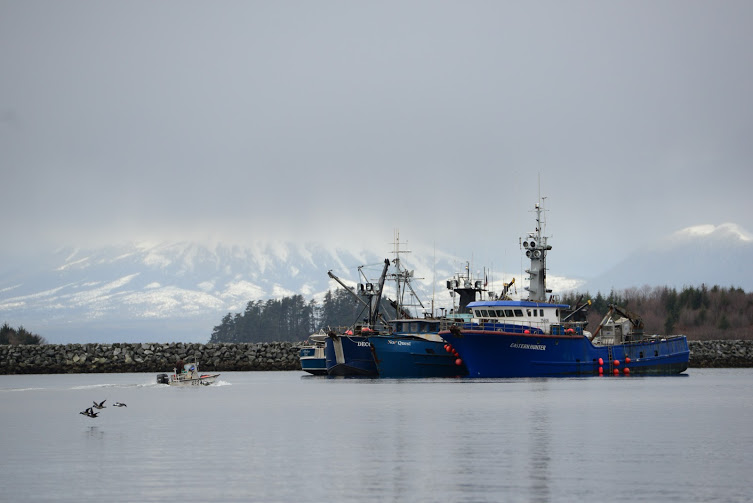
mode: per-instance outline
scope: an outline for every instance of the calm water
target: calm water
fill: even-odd
[[[690,369],[684,377],[485,380],[386,380],[318,378],[299,372],[223,372],[217,386],[181,389],[154,384],[156,374],[107,374],[0,376],[0,501],[132,501],[145,502],[194,501],[333,502],[368,501],[663,501],[753,501],[753,369]],[[77,413],[103,398],[108,406],[93,420]],[[111,407],[114,401],[126,402],[127,408]]]

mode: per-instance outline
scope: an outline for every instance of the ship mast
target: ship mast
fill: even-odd
[[[529,291],[528,300],[530,301],[546,302],[547,294],[552,292],[546,288],[546,252],[552,248],[547,242],[548,237],[543,235],[545,222],[543,216],[544,210],[541,203],[535,204],[536,220],[536,228],[534,232],[528,234],[522,240],[526,255],[531,260],[530,268],[524,271],[529,274],[529,286],[525,288]]]

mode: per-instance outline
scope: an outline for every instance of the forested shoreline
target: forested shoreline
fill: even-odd
[[[559,298],[561,302],[575,306],[591,300],[588,310],[588,325],[592,331],[597,327],[609,309],[609,304],[614,304],[641,316],[647,334],[684,334],[691,340],[753,340],[753,295],[738,288],[708,287],[702,285],[698,288],[690,286],[679,290],[667,287],[643,287],[610,292],[607,296],[598,291],[594,297],[587,292],[573,292]],[[227,313],[213,331],[209,342],[245,342],[302,341],[316,331],[330,327],[351,325],[359,316],[359,306],[350,293],[340,289],[334,292],[328,291],[321,306],[314,300],[307,301],[300,295],[264,301],[250,301],[243,313]]]
[[[559,302],[575,306],[591,300],[587,317],[589,330],[594,331],[608,310],[611,303],[641,316],[647,334],[684,334],[691,340],[753,340],[753,293],[747,293],[740,288],[702,285],[698,287],[689,286],[681,289],[647,286],[611,292],[606,296],[599,292],[594,296],[586,292],[572,292],[560,297]],[[301,295],[248,302],[243,313],[227,313],[214,328],[208,342],[219,343],[301,342],[320,329],[350,326],[365,316],[364,307],[347,290],[340,289],[327,292],[322,302],[307,300]],[[47,340],[21,327],[15,329],[5,323],[0,330],[0,345],[44,345]],[[387,319],[394,317],[395,311],[385,300],[382,309]]]

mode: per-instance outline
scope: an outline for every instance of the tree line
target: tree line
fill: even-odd
[[[709,287],[702,285],[698,287],[687,286],[679,290],[667,287],[653,287],[631,288],[619,291],[611,291],[608,295],[573,292],[560,297],[560,302],[574,306],[592,301],[587,311],[588,329],[593,332],[607,312],[611,303],[641,316],[646,334],[684,334],[691,340],[706,340],[753,339],[753,294],[744,292],[741,288]],[[347,290],[327,291],[321,304],[314,300],[306,301],[302,295],[248,302],[243,313],[227,313],[213,330],[209,342],[297,342],[322,329],[351,326],[367,316],[363,306]],[[48,343],[44,338],[21,327],[13,328],[6,322],[0,329],[0,345],[30,344],[35,345]],[[380,308],[387,319],[393,318],[396,311],[384,300]]]
[[[0,345],[35,345],[46,344],[46,340],[42,337],[28,331],[22,326],[20,326],[16,329],[12,328],[6,321],[0,329]]]
[[[307,339],[311,334],[323,329],[352,326],[355,322],[369,315],[362,304],[355,299],[351,293],[343,289],[339,289],[334,292],[328,291],[325,295],[321,305],[314,300],[307,301],[300,295],[278,299],[249,301],[243,313],[227,313],[218,325],[214,327],[209,342],[298,342]],[[394,311],[390,313],[391,307],[384,301],[379,308],[389,316],[394,316]]]
[[[686,286],[679,290],[667,287],[653,287],[631,288],[620,291],[612,291],[607,297],[598,292],[594,298],[588,293],[572,293],[562,297],[563,303],[575,305],[579,298],[581,303],[588,299],[592,302],[588,314],[589,329],[593,332],[607,312],[610,304],[614,304],[639,315],[645,324],[644,332],[648,334],[684,334],[691,340],[725,340],[734,339],[747,340],[753,338],[753,294],[744,292],[741,288],[726,288],[715,286],[709,288],[704,284],[699,287]]]
[[[572,292],[560,297],[560,302],[574,306],[592,301],[587,310],[588,329],[593,332],[608,312],[610,303],[641,316],[647,334],[682,334],[693,340],[753,339],[753,295],[741,289],[702,285],[698,287],[687,286],[679,290],[667,287],[654,287],[632,288],[611,292],[606,296],[599,292],[594,296],[587,292]],[[365,317],[362,305],[347,291],[339,289],[334,292],[328,291],[321,305],[313,300],[307,302],[301,295],[249,302],[243,313],[227,313],[213,331],[209,342],[245,342],[304,341],[310,334],[323,329],[350,326],[357,320]],[[381,308],[387,319],[395,316],[395,311],[384,301]]]

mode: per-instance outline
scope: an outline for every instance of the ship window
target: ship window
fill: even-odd
[[[509,309],[506,309],[505,312],[505,316],[508,317],[514,317],[514,315],[513,310]]]
[[[413,333],[417,333],[418,331],[418,323],[414,322],[412,323],[411,324],[411,330],[409,330]]]
[[[521,309],[516,309],[515,311],[515,315],[519,317],[523,317],[523,313]]]
[[[531,311],[532,310],[528,309],[525,311],[527,312],[527,316],[530,317],[531,317]]]
[[[504,317],[505,315],[505,314],[504,310],[499,309],[501,310],[496,310],[497,316],[500,317]]]
[[[533,312],[533,316],[536,317],[538,316],[538,309],[534,309]]]
[[[485,318],[489,316],[487,310],[481,310],[481,313],[482,317],[486,317]]]

